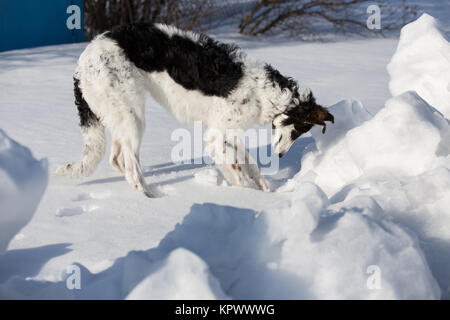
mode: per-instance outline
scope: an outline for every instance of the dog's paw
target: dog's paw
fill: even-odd
[[[267,180],[262,177],[260,177],[260,178],[257,182],[259,189],[265,192],[271,192],[270,185]]]
[[[72,164],[69,163],[69,164],[62,165],[57,168],[53,174],[53,176],[57,177],[58,176],[69,176],[69,178],[72,174]]]

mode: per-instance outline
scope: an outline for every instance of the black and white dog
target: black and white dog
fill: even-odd
[[[257,166],[237,140],[230,141],[225,134],[228,129],[246,129],[255,124],[263,124],[271,122],[274,133],[273,144],[275,153],[282,156],[299,136],[312,128],[314,124],[325,126],[325,121],[333,121],[333,116],[324,108],[317,104],[310,90],[300,93],[297,83],[292,79],[283,76],[268,64],[258,62],[249,58],[237,46],[220,43],[203,34],[180,30],[174,27],[160,24],[137,24],[119,27],[96,37],[86,48],[79,58],[74,77],[76,103],[81,121],[80,125],[84,139],[84,148],[81,158],[76,162],[59,167],[55,174],[72,177],[87,176],[91,174],[105,153],[105,127],[110,130],[112,137],[110,164],[122,174],[133,188],[143,191],[148,196],[152,196],[144,180],[139,158],[139,150],[146,123],[144,115],[145,92],[149,91],[155,100],[170,111],[180,122],[200,121],[214,132],[205,138],[206,147],[227,180],[231,184],[268,190],[268,186],[262,177]],[[223,159],[226,150],[243,154],[248,163],[229,163]]]

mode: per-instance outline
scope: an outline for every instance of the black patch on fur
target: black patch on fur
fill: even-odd
[[[281,123],[286,126],[293,124],[295,129],[291,133],[291,139],[294,140],[296,139],[304,133],[308,132],[312,128],[314,124],[313,120],[315,120],[310,118],[315,114],[314,110],[322,107],[315,103],[317,102],[311,92],[305,99],[301,100],[298,104],[288,110],[284,113],[288,117]]]
[[[274,87],[276,83],[277,84],[278,84],[282,90],[287,89],[291,91],[292,93],[292,98],[299,98],[298,89],[298,85],[296,81],[292,78],[281,75],[279,71],[275,69],[269,64],[265,64],[264,68],[266,72],[268,78],[272,83]]]
[[[99,121],[98,117],[92,112],[88,104],[84,99],[82,93],[82,92],[79,86],[79,80],[75,78],[74,79],[74,89],[75,103],[77,107],[79,116],[80,118],[80,126],[85,127],[90,127],[90,126],[98,123]]]
[[[297,124],[301,124],[303,125],[305,121],[309,118],[309,116],[312,111],[320,106],[316,104],[316,101],[311,92],[304,100],[300,100],[298,104],[291,108],[284,113],[289,117],[283,121],[283,125]],[[301,126],[305,128],[307,126]]]
[[[200,34],[199,41],[195,42],[188,38],[178,35],[169,36],[151,24],[141,23],[120,26],[105,34],[111,39],[115,40],[124,51],[127,57],[139,68],[149,72],[167,71],[171,78],[188,90],[200,90],[204,95],[226,97],[238,84],[243,75],[243,66],[241,62],[236,62],[235,59],[238,47],[217,42],[204,34]]]
[[[268,78],[274,87],[277,83],[282,90],[286,89],[292,92],[292,99],[289,108],[283,113],[288,117],[282,121],[282,125],[285,126],[293,125],[294,129],[290,132],[290,137],[292,141],[296,140],[299,136],[308,131],[316,124],[325,126],[324,121],[333,121],[333,116],[323,107],[317,104],[312,92],[301,98],[298,92],[298,85],[296,81],[291,78],[281,75],[279,71],[275,69],[270,65],[266,63],[265,70]]]

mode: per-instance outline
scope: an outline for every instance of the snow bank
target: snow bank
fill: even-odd
[[[311,183],[298,184],[291,200],[257,214],[248,210],[209,204],[193,206],[189,215],[160,244],[158,249],[165,252],[184,247],[201,257],[219,281],[223,290],[231,297],[237,299],[394,299],[439,298],[440,291],[430,272],[415,238],[396,224],[384,218],[383,211],[373,198],[366,197],[332,206],[326,196],[317,186]]]
[[[315,141],[315,149],[304,154],[301,163],[301,171],[279,191],[293,191],[292,208],[297,201],[301,212],[313,212],[304,203],[313,203],[314,207],[320,206],[311,197],[296,201],[297,195],[306,192],[302,188],[310,189],[308,182],[323,190],[322,201],[329,201],[328,205],[322,203],[319,222],[311,235],[312,240],[321,228],[321,221],[331,220],[323,245],[332,239],[334,234],[340,235],[333,243],[351,243],[351,238],[356,237],[364,242],[371,239],[393,255],[382,254],[387,265],[380,267],[382,274],[391,274],[390,283],[396,283],[382,295],[395,298],[403,295],[397,290],[408,285],[397,282],[404,280],[403,275],[394,275],[393,262],[386,261],[405,258],[417,267],[405,272],[430,269],[431,273],[422,272],[421,285],[431,289],[429,297],[437,295],[432,282],[437,281],[443,298],[450,298],[450,210],[450,124],[448,120],[450,113],[450,48],[436,21],[428,15],[424,15],[419,19],[403,28],[397,51],[388,67],[391,78],[391,92],[398,95],[388,100],[383,108],[373,118],[360,104],[344,101],[330,108],[337,122],[328,128],[327,134],[322,135],[319,128],[312,128],[311,133]],[[383,230],[397,230],[389,233],[409,248],[392,252],[395,241],[389,243],[381,236],[384,232],[374,231],[373,225],[377,225]],[[318,262],[310,265],[321,275],[321,265],[336,264],[332,254],[322,257],[311,252],[309,258]],[[355,255],[348,254],[347,259],[363,264],[371,260],[351,244],[349,248]],[[339,266],[340,273],[350,278],[358,276],[344,266]],[[399,226],[405,227],[416,235],[420,241],[413,240]],[[304,224],[312,227],[317,218],[317,214],[310,216]],[[352,221],[346,232],[340,234],[338,226],[344,227],[345,221]],[[326,281],[324,287],[332,297],[332,290]],[[314,279],[313,284],[320,286],[321,279]],[[344,286],[339,296],[339,290],[335,291],[336,296],[342,297]],[[291,270],[297,268],[293,257]],[[368,254],[373,257],[380,257],[380,253]],[[349,292],[359,292],[350,287]],[[364,224],[370,220],[369,228]],[[301,256],[308,257],[308,251]],[[339,224],[333,221],[338,218]],[[407,253],[412,255],[406,258]]]
[[[179,225],[162,239],[158,247],[145,251],[131,252],[126,256],[116,260],[113,266],[97,274],[92,274],[80,265],[82,280],[81,288],[72,298],[95,299],[215,299],[432,299],[440,298],[440,290],[429,269],[415,237],[393,222],[386,218],[383,210],[372,197],[362,196],[337,204],[332,204],[320,188],[311,183],[300,183],[296,188],[291,199],[259,213],[252,210],[212,204],[193,205],[189,213]],[[67,297],[68,291],[62,283],[50,284],[28,284],[28,293],[31,287],[38,287],[37,297]],[[26,286],[14,283],[9,290]]]
[[[393,96],[398,95],[406,91],[414,90],[431,105],[437,109],[448,118],[450,118],[450,45],[443,29],[435,18],[427,14],[423,14],[420,18],[402,28],[400,39],[397,49],[392,59],[387,68],[391,78],[389,85],[390,90]]]
[[[5,132],[0,129],[0,254],[4,253],[10,241],[18,231],[30,221],[43,194],[47,185],[47,160],[35,160],[29,149],[19,144],[7,136]]]
[[[435,109],[429,105],[414,92],[407,92],[387,101],[385,107],[378,112],[372,119],[366,121],[345,133],[333,134],[333,126],[329,126],[331,131],[324,135],[316,128],[310,131],[316,141],[317,151],[306,154],[302,160],[302,170],[294,180],[302,180],[307,175],[324,190],[329,197],[351,182],[366,174],[376,174],[384,171],[395,176],[416,176],[445,163],[450,150],[450,126],[448,121]],[[357,124],[352,120],[347,124],[348,105],[341,109],[338,105],[330,111],[336,115],[336,123],[339,131],[340,126],[348,127]],[[363,109],[355,109],[357,117],[361,113]],[[346,123],[346,125],[340,124],[340,120]]]
[[[321,130],[322,129],[316,126],[310,131],[312,134],[316,144],[319,149],[323,149],[328,147],[345,136],[346,133],[351,129],[360,125],[364,122],[372,118],[372,114],[369,113],[359,101],[351,100],[344,100],[329,107],[330,112],[335,116],[335,123],[327,126],[326,134],[322,134]]]
[[[139,283],[126,298],[132,300],[155,299],[190,299],[199,300],[226,299],[228,298],[223,292],[217,279],[210,274],[208,267],[203,260],[191,252],[185,249],[180,248],[172,251],[165,260],[161,262],[162,266],[156,271],[152,273]]]
[[[442,298],[446,299],[450,298],[450,187],[450,165],[447,161],[447,164],[425,172],[417,176],[407,177],[396,177],[387,173],[381,173],[365,176],[344,187],[330,199],[334,204],[343,201],[355,201],[362,197],[370,197],[376,200],[385,213],[395,221],[413,231],[420,240],[421,246],[434,277],[439,284],[442,292]]]
[[[298,184],[291,200],[259,213],[246,209],[209,204],[193,205],[189,214],[160,243],[158,247],[146,251],[130,252],[127,256],[117,259],[111,267],[97,274],[92,274],[80,264],[81,290],[68,291],[64,282],[54,283],[20,279],[13,279],[0,287],[0,291],[6,292],[16,298],[36,298],[121,299],[226,299],[230,297],[236,299],[434,299],[440,297],[440,290],[430,272],[415,237],[385,217],[384,212],[373,198],[364,196],[333,205],[319,187],[311,183]]]

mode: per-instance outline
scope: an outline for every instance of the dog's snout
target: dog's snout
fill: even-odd
[[[329,122],[334,123],[334,117],[331,113],[327,113],[327,114],[324,120],[327,121],[331,121]]]

